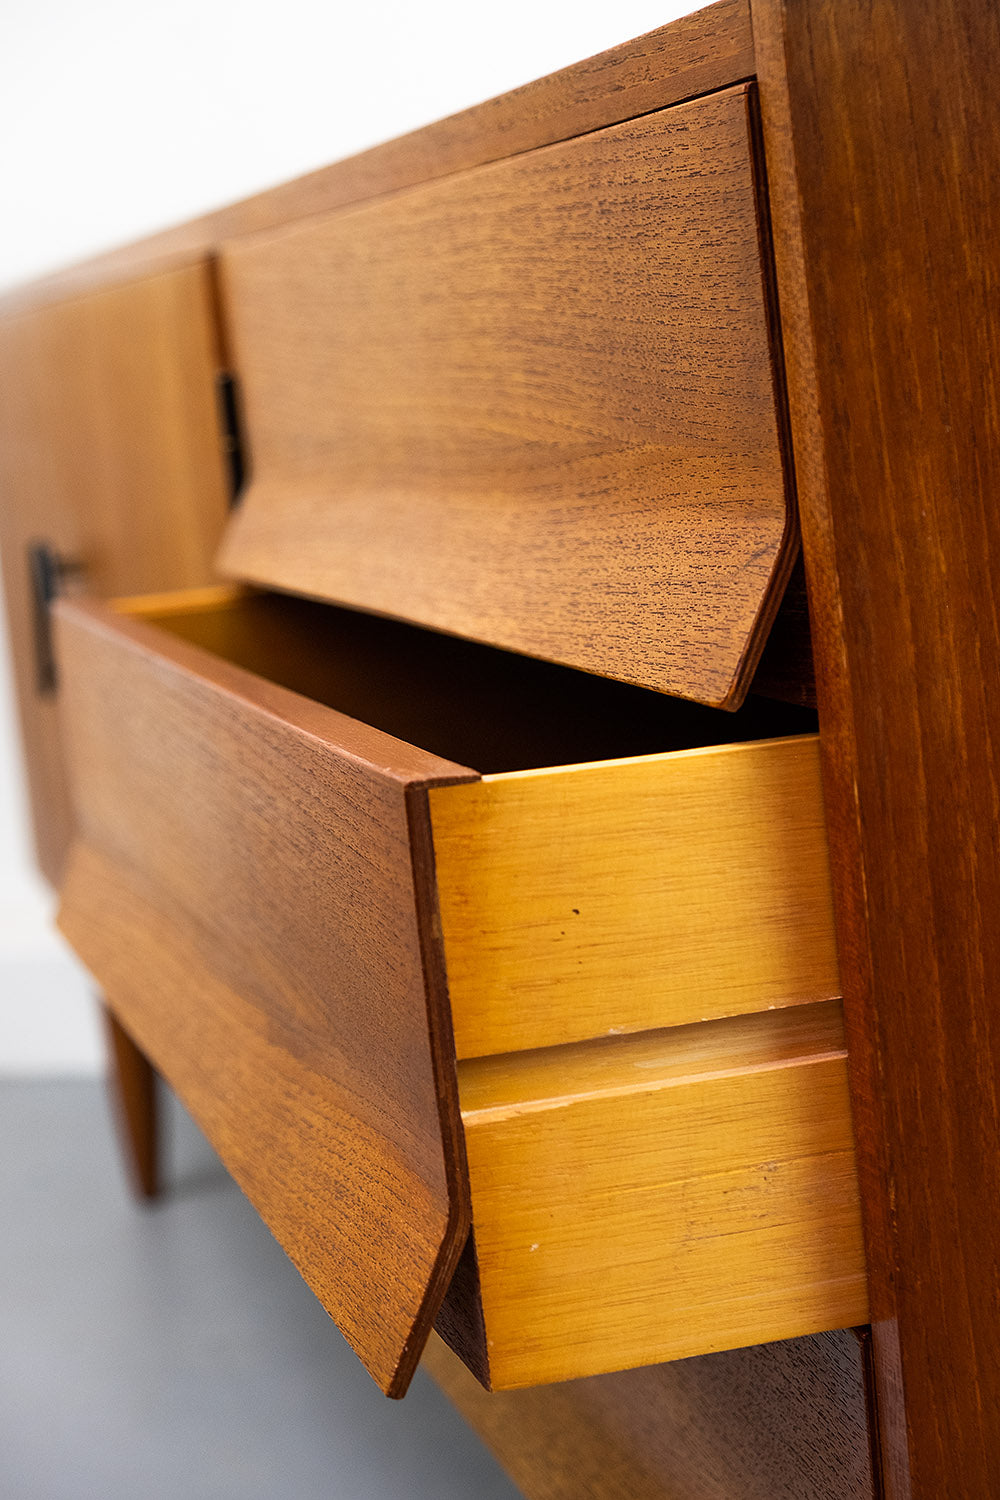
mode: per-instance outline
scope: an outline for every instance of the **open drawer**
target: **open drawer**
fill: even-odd
[[[285,596],[212,590],[104,606],[64,601],[56,607],[61,707],[76,804],[77,838],[62,893],[60,921],[127,1030],[181,1094],[239,1182],[384,1390],[403,1392],[434,1319],[484,1379],[499,1387],[564,1378],[848,1325],[867,1316],[816,739],[808,712],[753,700],[731,715],[402,624]]]

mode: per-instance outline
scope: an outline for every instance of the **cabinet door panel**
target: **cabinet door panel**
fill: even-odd
[[[197,262],[68,301],[43,306],[0,321],[0,547],[39,862],[51,879],[57,879],[69,840],[70,814],[52,696],[39,691],[35,662],[33,601],[27,559],[27,546],[42,540],[73,565],[72,587],[103,596],[206,583],[227,510],[227,483],[217,419],[215,382],[219,361],[214,298],[209,263]]]

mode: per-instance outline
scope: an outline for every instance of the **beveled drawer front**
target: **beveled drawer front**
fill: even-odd
[[[254,478],[221,553],[224,570],[239,577],[395,616],[703,702],[731,706],[742,699],[791,559],[750,122],[750,87],[742,86],[351,209],[230,243],[221,256],[225,300],[243,392]]]
[[[63,604],[58,622],[62,717],[77,819],[77,837],[62,887],[60,925],[99,981],[114,1012],[188,1104],[227,1165],[384,1390],[405,1390],[468,1228],[467,1198],[459,1175],[454,1063],[433,1051],[449,1035],[443,981],[433,939],[430,839],[423,788],[434,778],[471,774],[244,672],[219,659],[97,605]],[[428,1006],[438,1010],[438,1025],[428,1028]]]
[[[472,1222],[475,1237],[440,1320],[480,1372],[498,1386],[551,1380],[862,1321],[865,1288],[838,1004],[823,998],[836,988],[814,737],[760,738],[808,722],[803,711],[770,704],[728,715],[401,625],[298,600],[214,592],[125,603],[58,607],[64,710],[80,829],[62,895],[61,924],[103,985],[113,1010],[191,1106],[228,1165],[386,1390],[403,1390]],[[648,749],[652,739],[670,751],[545,768],[552,756]],[[632,946],[649,951],[657,978],[642,990],[627,967]],[[540,888],[551,883],[556,908],[589,935],[564,941]],[[457,1061],[445,982],[456,979]],[[723,730],[748,735],[744,744],[710,745]],[[622,895],[611,900],[598,847]],[[796,906],[795,870],[809,888]],[[493,906],[498,925],[477,930]]]

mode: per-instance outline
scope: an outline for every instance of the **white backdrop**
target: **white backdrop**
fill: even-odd
[[[675,0],[565,0],[506,0],[502,7],[471,6],[467,0],[372,0],[365,6],[303,0],[170,0],[87,0],[4,0],[0,13],[0,288],[282,181],[441,117],[654,28],[695,7]],[[30,864],[5,642],[0,640],[0,1073],[87,1072],[98,1068],[99,1043],[85,978],[50,930],[50,900]]]

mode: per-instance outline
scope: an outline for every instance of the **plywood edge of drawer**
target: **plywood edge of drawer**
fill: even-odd
[[[475,1060],[460,1064],[460,1095],[469,1166],[478,1277],[491,1387],[501,1389],[584,1376],[849,1326],[868,1320],[865,1270],[840,1005],[834,1002],[511,1056]]]
[[[806,736],[489,777],[470,785],[433,789],[430,794],[439,897],[458,1056],[472,1057],[835,998],[839,987],[817,736]]]

